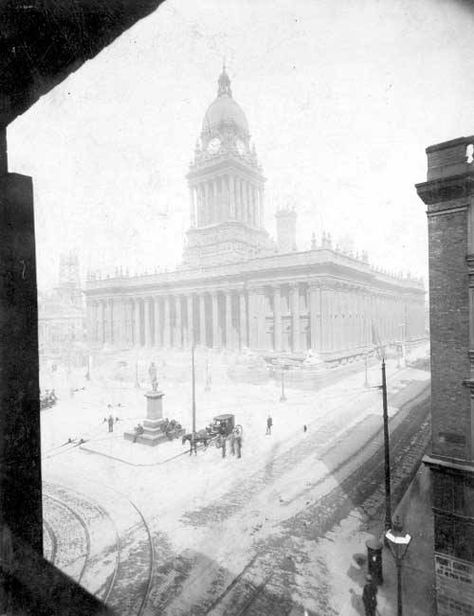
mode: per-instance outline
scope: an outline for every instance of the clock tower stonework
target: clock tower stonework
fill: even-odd
[[[183,257],[184,265],[203,266],[243,261],[259,256],[266,256],[275,252],[276,248],[263,225],[263,196],[265,179],[257,159],[255,148],[250,142],[248,123],[244,113],[232,96],[230,79],[224,67],[218,81],[217,97],[207,110],[187,178],[190,191],[191,226],[187,233],[187,242]]]

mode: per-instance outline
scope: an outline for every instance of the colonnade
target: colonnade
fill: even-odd
[[[248,179],[231,174],[223,174],[190,186],[191,227],[199,227],[229,220],[238,220],[255,227],[263,227],[263,188]]]
[[[88,318],[90,342],[94,344],[107,344],[124,348],[139,346],[167,348],[185,348],[194,344],[214,348],[240,349],[247,347],[255,350],[305,352],[311,349],[326,356],[333,354],[348,354],[378,342],[384,343],[421,337],[424,332],[424,306],[422,297],[376,292],[367,288],[343,284],[329,284],[316,281],[307,283],[266,284],[242,288],[196,290],[186,293],[165,293],[132,297],[115,295],[97,300],[88,299]]]

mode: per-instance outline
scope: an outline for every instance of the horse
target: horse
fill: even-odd
[[[202,429],[194,433],[194,437],[196,444],[203,443],[205,448],[206,448],[210,439],[210,436],[207,430]],[[187,441],[190,442],[193,435],[193,432],[182,435],[182,444],[184,445]]]

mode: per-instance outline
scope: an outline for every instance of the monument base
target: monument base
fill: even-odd
[[[161,443],[181,437],[185,433],[185,429],[174,430],[171,436],[166,434],[164,427],[166,421],[163,417],[162,400],[164,393],[160,391],[150,391],[145,394],[147,401],[147,417],[142,421],[143,429],[143,433],[137,434],[133,431],[125,431],[124,436],[125,440],[150,446],[156,446]]]

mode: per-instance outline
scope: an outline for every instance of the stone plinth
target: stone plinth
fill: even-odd
[[[143,433],[137,436],[135,442],[151,446],[155,446],[161,443],[169,440],[162,428],[164,422],[162,401],[164,393],[160,391],[150,391],[145,394],[147,407],[146,418],[141,422],[144,429]],[[128,431],[123,434],[126,440],[135,441],[135,431]]]
[[[145,394],[145,396],[147,399],[147,419],[152,421],[161,420],[163,417],[162,399],[164,395],[164,393],[160,391],[150,391]]]

